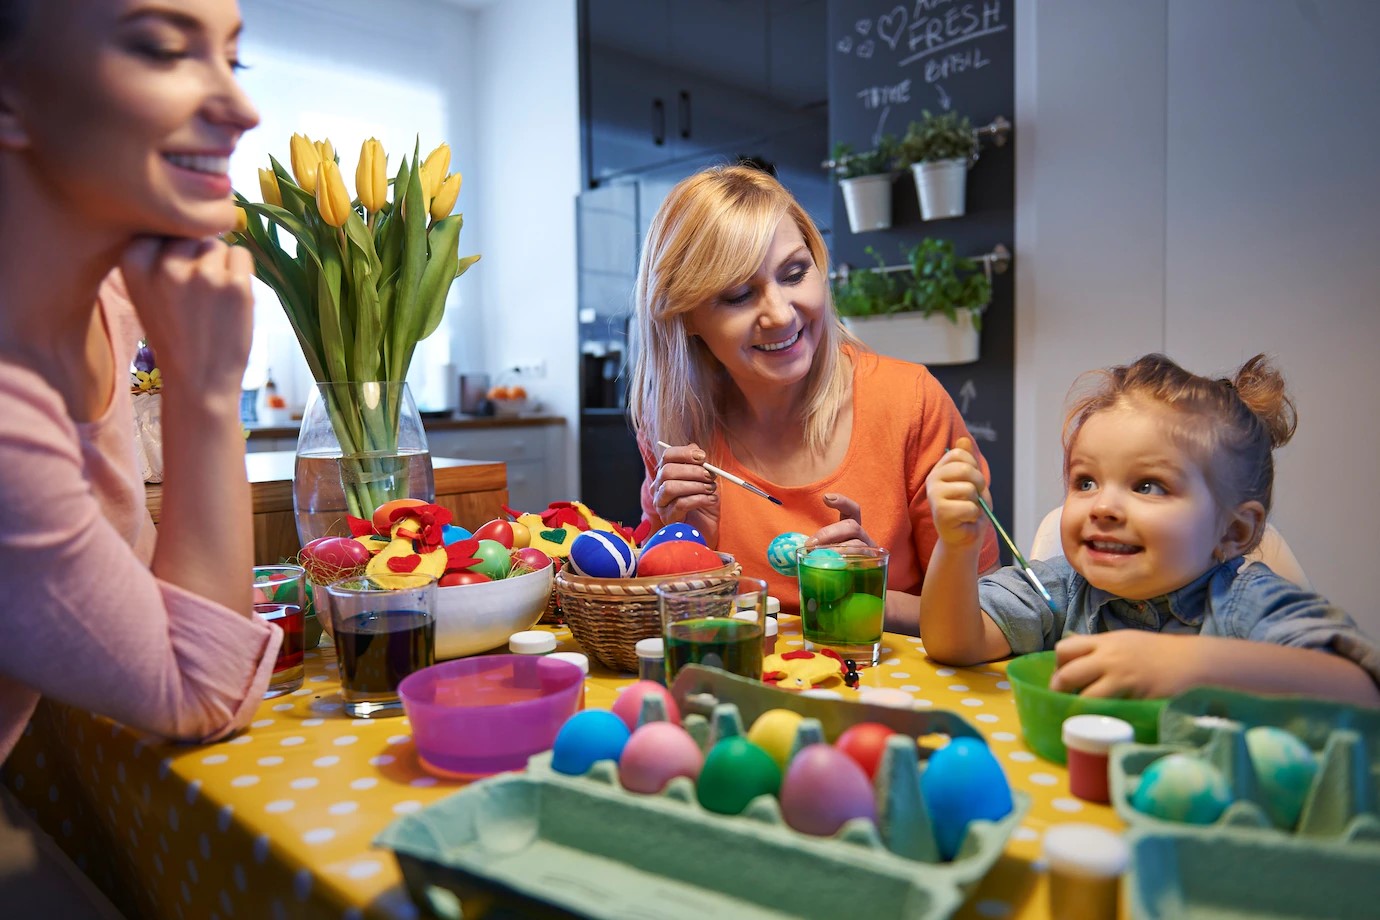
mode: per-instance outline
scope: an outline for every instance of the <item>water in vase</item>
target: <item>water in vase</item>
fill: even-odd
[[[293,486],[298,536],[303,545],[322,536],[350,536],[346,515],[368,518],[379,504],[398,498],[416,498],[430,502],[435,498],[434,478],[429,450],[391,453],[376,452],[347,457],[298,453],[296,457]]]

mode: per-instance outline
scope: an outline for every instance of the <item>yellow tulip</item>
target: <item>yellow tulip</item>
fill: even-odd
[[[270,168],[259,168],[258,173],[262,199],[264,203],[282,207],[281,190],[275,172]]]
[[[301,188],[310,194],[315,194],[321,160],[319,152],[312,142],[305,135],[294,134],[290,141],[290,161],[293,174]]]
[[[331,226],[339,228],[344,226],[352,210],[350,199],[338,166],[334,160],[327,160],[320,163],[319,181],[315,192],[318,209],[323,220]]]
[[[374,138],[369,138],[362,145],[356,176],[356,187],[359,200],[368,213],[372,214],[382,209],[386,205],[388,188],[386,169],[386,155],[380,142]]]
[[[336,161],[336,155],[332,143],[327,139],[322,141],[313,142],[313,145],[316,149],[320,158],[323,162],[328,160],[332,161]]]
[[[442,143],[435,148],[425,159],[421,167],[423,191],[428,199],[435,197],[445,176],[449,167],[451,153],[448,144]]]
[[[435,220],[440,220],[450,214],[456,202],[462,183],[462,174],[454,173],[446,178],[442,183],[430,205],[430,215]]]
[[[245,233],[248,228],[248,219],[247,214],[242,207],[236,206],[235,209],[236,214],[235,223],[233,230],[237,233]]]

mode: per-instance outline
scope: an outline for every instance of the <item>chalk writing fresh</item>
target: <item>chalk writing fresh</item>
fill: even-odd
[[[916,0],[916,8],[908,29],[907,45],[912,54],[898,62],[901,67],[954,46],[974,40],[982,36],[1005,30],[1008,26],[1001,22],[1001,0],[985,0],[960,4],[947,0]]]

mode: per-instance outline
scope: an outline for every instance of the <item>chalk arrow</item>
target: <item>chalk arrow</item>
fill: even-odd
[[[940,97],[940,105],[943,110],[947,111],[951,109],[952,103],[951,99],[942,86],[936,82],[934,85]]]
[[[961,387],[959,393],[960,403],[961,401],[960,410],[961,414],[967,415],[969,404],[977,395],[975,384],[969,378]]]

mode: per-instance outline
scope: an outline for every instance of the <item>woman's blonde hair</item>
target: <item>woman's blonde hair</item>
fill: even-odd
[[[1214,379],[1191,373],[1162,354],[1150,354],[1130,364],[1088,372],[1075,382],[1063,434],[1065,476],[1067,480],[1070,448],[1083,424],[1094,414],[1116,406],[1140,402],[1173,408],[1178,416],[1171,435],[1198,460],[1214,499],[1222,509],[1231,509],[1247,501],[1259,501],[1267,516],[1271,508],[1274,477],[1273,450],[1289,442],[1297,427],[1297,414],[1283,377],[1266,355],[1258,354],[1244,363],[1231,378]]]
[[[750,278],[762,264],[779,223],[787,217],[798,227],[816,268],[827,281],[828,251],[823,239],[807,213],[775,178],[754,167],[735,165],[709,168],[680,181],[671,191],[656,214],[643,245],[636,288],[634,318],[639,347],[630,387],[629,406],[633,423],[644,447],[661,440],[674,444],[697,443],[709,452],[721,427],[725,394],[734,385],[723,367],[699,338],[686,331],[686,314]],[[821,452],[829,442],[838,412],[851,388],[851,370],[840,357],[841,344],[859,345],[837,319],[826,284],[827,315],[809,374],[800,419],[809,448]]]

